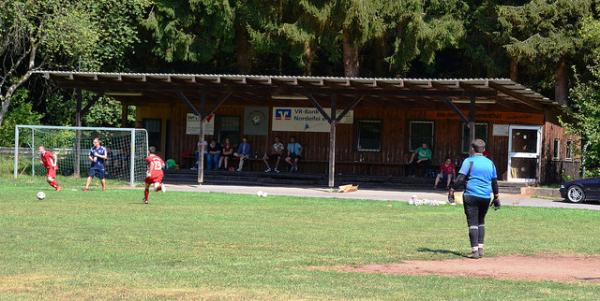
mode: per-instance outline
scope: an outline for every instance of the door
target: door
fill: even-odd
[[[542,130],[542,126],[529,126],[511,125],[509,128],[508,177],[508,181],[517,182],[537,182],[539,178],[540,168]]]

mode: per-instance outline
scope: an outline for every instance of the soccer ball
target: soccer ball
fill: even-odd
[[[46,196],[45,193],[40,191],[40,192],[37,193],[36,196],[38,200],[42,200],[45,199]]]
[[[262,191],[258,191],[257,194],[258,197],[262,197],[263,192]]]

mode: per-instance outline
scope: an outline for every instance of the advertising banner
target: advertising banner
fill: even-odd
[[[275,131],[300,132],[330,132],[330,127],[327,121],[315,107],[273,107],[272,126],[272,130]],[[353,112],[351,109],[339,123],[340,124],[353,124]],[[324,108],[325,112],[330,113],[332,108]],[[337,114],[341,114],[343,110],[338,110]]]
[[[200,135],[200,121],[199,117],[192,113],[188,113],[186,119],[186,135]],[[214,135],[214,120],[215,115],[211,113],[203,123],[204,127],[204,135]]]

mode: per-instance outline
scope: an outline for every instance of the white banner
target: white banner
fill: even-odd
[[[272,131],[304,132],[330,132],[330,127],[327,121],[315,107],[273,107],[272,126]],[[351,109],[339,123],[342,124],[353,124],[353,112]],[[331,113],[331,108],[324,108],[324,112]],[[341,114],[344,110],[337,110],[337,114]]]
[[[200,135],[200,121],[199,117],[192,113],[188,113],[186,120],[186,135]],[[214,120],[215,114],[210,114],[203,123],[204,127],[204,135],[214,135]]]

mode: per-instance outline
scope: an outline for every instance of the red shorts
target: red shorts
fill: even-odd
[[[153,175],[146,177],[145,182],[146,184],[161,183],[162,183],[164,174],[160,174],[158,175]]]
[[[46,177],[50,177],[55,179],[56,177],[56,169],[54,168],[49,168],[46,173]]]

